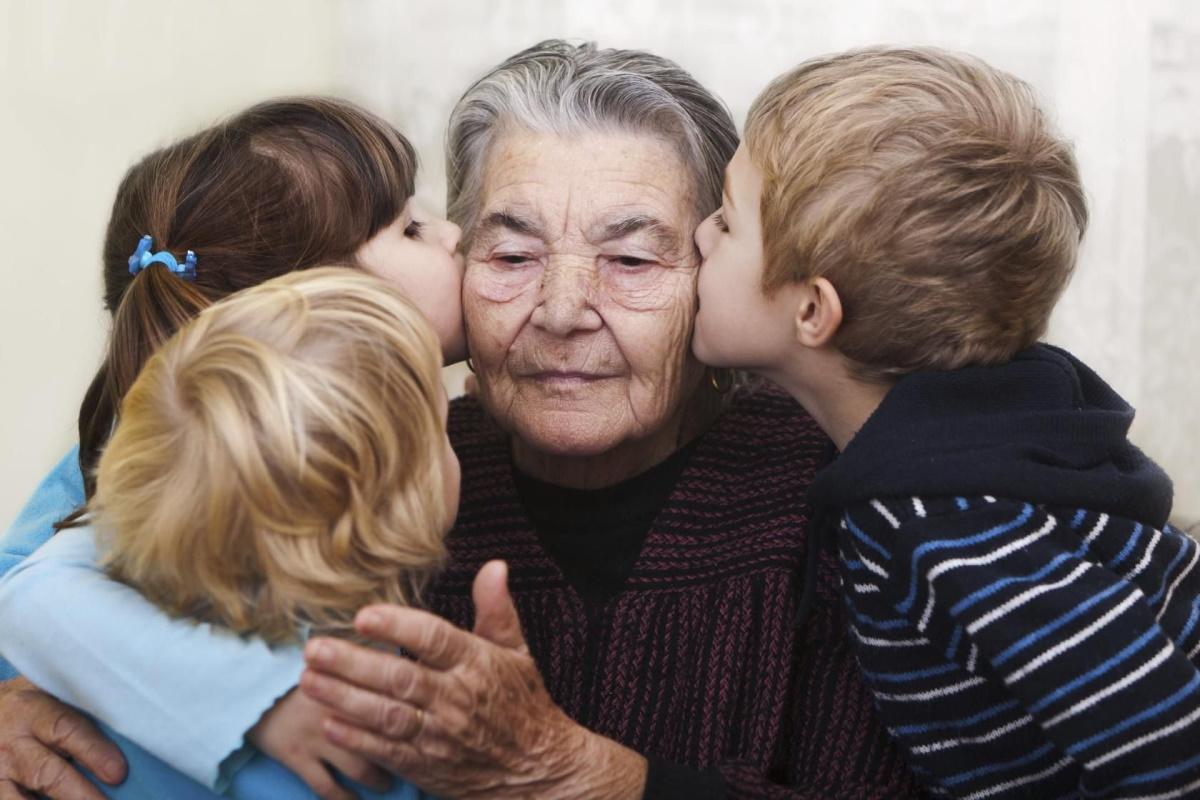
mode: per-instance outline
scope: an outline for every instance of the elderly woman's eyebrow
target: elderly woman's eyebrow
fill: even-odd
[[[505,209],[488,213],[478,225],[478,236],[482,237],[505,230],[519,234],[545,240],[545,236],[539,223],[532,219],[512,210]]]
[[[655,248],[661,252],[673,252],[678,249],[680,240],[679,232],[672,226],[654,217],[647,215],[635,215],[605,224],[588,239],[602,243],[616,241],[644,231],[652,238]]]

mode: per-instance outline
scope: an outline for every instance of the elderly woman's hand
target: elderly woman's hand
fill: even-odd
[[[72,764],[71,759],[107,781],[116,785],[125,778],[126,766],[118,748],[99,733],[84,716],[41,691],[23,677],[0,683],[0,800],[31,797],[30,792],[56,800],[102,800],[103,796]]]
[[[419,662],[338,640],[316,639],[305,649],[309,667],[300,683],[305,692],[334,711],[325,729],[332,740],[396,772],[430,792],[447,797],[641,797],[647,766],[644,757],[571,721],[552,701],[525,644],[506,586],[506,567],[499,561],[483,566],[473,586],[478,621],[473,635],[427,612],[391,606],[372,606],[360,612],[355,624],[362,635],[407,649]]]

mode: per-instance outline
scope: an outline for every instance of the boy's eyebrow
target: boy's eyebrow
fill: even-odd
[[[679,235],[675,228],[652,216],[642,214],[638,214],[604,224],[588,238],[595,242],[610,242],[622,239],[645,230],[651,237],[656,248],[661,252],[674,252],[679,246]]]

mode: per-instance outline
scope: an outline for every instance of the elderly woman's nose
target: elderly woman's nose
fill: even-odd
[[[602,319],[591,303],[596,279],[593,270],[580,266],[557,264],[548,268],[544,274],[539,294],[539,302],[531,317],[531,323],[555,335],[564,336],[578,331],[597,330],[602,326]]]

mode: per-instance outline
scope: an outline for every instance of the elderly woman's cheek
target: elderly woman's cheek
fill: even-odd
[[[634,269],[624,268],[618,265],[610,264],[601,268],[601,288],[608,300],[628,310],[650,312],[668,312],[680,302],[681,280],[684,276],[675,269],[662,265],[655,265]]]
[[[541,281],[544,270],[543,264],[539,261],[532,261],[521,264],[508,264],[504,262],[480,261],[469,264],[464,281],[464,291],[473,293],[481,299],[495,303],[507,303],[535,290]]]
[[[468,348],[475,368],[479,374],[481,395],[502,394],[512,391],[511,382],[505,371],[506,358],[510,347],[524,326],[537,301],[536,282],[530,282],[527,272],[524,279],[517,281],[518,275],[504,273],[485,263],[472,262],[467,265],[463,281],[463,318],[467,332]]]
[[[622,349],[631,364],[631,398],[633,415],[645,424],[657,420],[661,421],[678,407],[689,384],[690,368],[699,368],[690,353],[690,338],[695,314],[694,295],[695,271],[667,270],[654,289],[640,296],[646,301],[646,308],[632,308],[628,305],[619,305],[620,313],[614,313],[611,318],[612,326]]]

